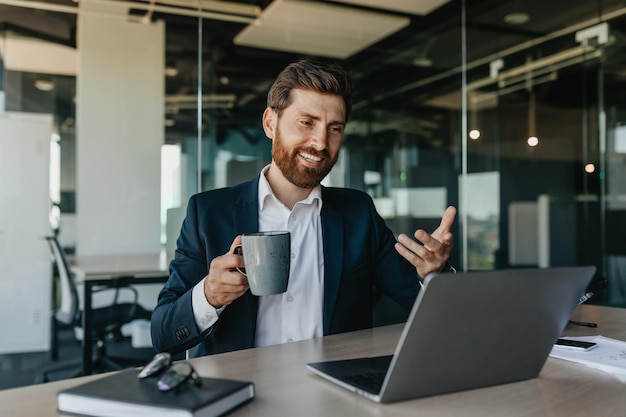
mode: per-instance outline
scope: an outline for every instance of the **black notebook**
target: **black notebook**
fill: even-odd
[[[134,369],[120,372],[71,388],[58,392],[58,412],[100,417],[111,417],[141,415],[154,417],[175,415],[180,416],[200,417],[219,416],[254,398],[254,386],[253,382],[202,377],[202,386],[198,387],[191,384],[180,392],[160,392],[156,386],[156,378],[137,379],[138,370]]]

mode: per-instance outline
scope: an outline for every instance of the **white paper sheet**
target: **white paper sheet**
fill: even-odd
[[[578,351],[556,347],[553,348],[550,354],[551,357],[577,362],[612,374],[623,382],[626,382],[626,342],[601,336],[586,336],[582,337],[566,337],[567,339],[593,342],[597,343],[597,347],[587,351]]]

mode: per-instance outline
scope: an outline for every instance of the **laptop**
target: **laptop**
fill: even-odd
[[[387,403],[531,379],[537,377],[545,363],[554,344],[564,329],[581,296],[593,277],[596,268],[592,266],[534,269],[514,269],[448,274],[433,273],[426,278],[406,323],[393,355],[311,363],[306,366],[312,372],[342,387],[376,402]]]

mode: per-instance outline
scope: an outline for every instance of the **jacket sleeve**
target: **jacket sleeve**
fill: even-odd
[[[195,196],[190,199],[187,210],[187,214],[182,226],[180,235],[177,242],[177,248],[174,259],[170,265],[170,277],[160,292],[157,305],[152,313],[151,327],[153,346],[159,352],[166,351],[174,354],[179,353],[196,345],[208,336],[212,329],[201,333],[195,323],[192,307],[191,293],[193,288],[208,273],[207,256],[204,243],[199,231],[198,208],[198,200]]]

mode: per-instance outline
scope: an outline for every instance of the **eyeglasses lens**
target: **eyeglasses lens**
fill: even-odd
[[[201,379],[196,375],[195,371],[191,365],[184,362],[173,364],[157,381],[157,388],[161,391],[170,391],[178,388],[190,380],[193,380],[197,386],[201,385]]]

